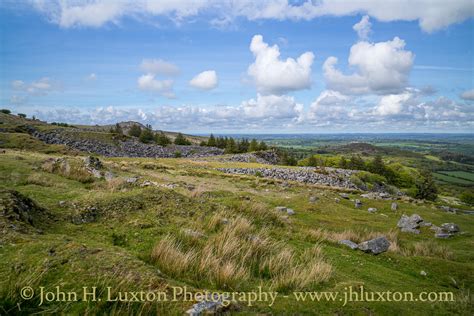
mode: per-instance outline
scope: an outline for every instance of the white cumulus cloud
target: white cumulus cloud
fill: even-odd
[[[398,92],[405,88],[408,82],[408,76],[413,65],[414,55],[413,53],[404,49],[406,43],[396,36],[393,40],[385,42],[373,43],[362,41],[355,44],[351,47],[348,63],[357,70],[353,74],[345,75],[335,67],[338,61],[336,57],[329,57],[323,65],[324,76],[329,89],[339,91],[345,94],[358,94],[371,93],[384,94]]]
[[[305,52],[296,59],[290,58],[281,61],[279,47],[276,45],[270,46],[264,42],[262,35],[255,35],[251,40],[250,49],[255,57],[254,63],[250,65],[247,72],[253,79],[259,92],[265,94],[280,94],[291,91],[306,89],[311,86],[311,68],[313,61],[315,55],[311,52]]]
[[[403,92],[405,93],[387,95],[382,97],[379,102],[375,109],[376,113],[383,116],[392,115],[397,115],[402,113],[403,107],[406,101],[408,101],[413,95],[409,92]]]
[[[216,71],[212,70],[208,70],[200,73],[193,78],[189,83],[192,86],[199,89],[204,90],[211,90],[217,87],[218,83],[218,79]]]
[[[156,93],[165,97],[170,98],[174,98],[175,96],[173,90],[173,80],[159,80],[155,78],[155,75],[151,74],[146,74],[138,77],[138,86],[140,90]]]
[[[246,117],[251,118],[276,119],[280,119],[284,118],[289,119],[295,119],[303,112],[303,105],[296,102],[293,97],[282,95],[283,96],[273,95],[265,95],[257,94],[257,99],[252,99],[242,102],[241,107]]]
[[[207,17],[211,17],[210,21],[215,24],[225,24],[232,23],[237,17],[243,17],[249,20],[262,20],[266,19],[281,20],[309,20],[324,16],[351,16],[355,14],[366,14],[380,21],[418,21],[421,28],[427,32],[433,32],[444,28],[454,23],[459,23],[474,16],[474,7],[471,0],[399,0],[395,1],[363,0],[342,1],[338,0],[309,0],[293,3],[287,0],[276,0],[258,1],[250,0],[228,1],[207,0],[191,1],[186,0],[164,1],[138,0],[77,0],[73,1],[53,0],[30,0],[35,9],[45,14],[52,22],[64,27],[99,27],[108,23],[118,24],[123,17],[132,17],[136,19],[145,19],[156,16],[164,16],[176,21],[182,21],[186,18],[202,15]]]

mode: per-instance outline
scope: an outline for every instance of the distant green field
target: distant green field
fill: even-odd
[[[473,185],[474,183],[474,174],[472,173],[461,171],[441,171],[439,172],[433,173],[433,175],[437,180],[448,183],[466,185]]]
[[[471,181],[472,182],[474,182],[474,173],[462,171],[439,171],[439,173],[453,177],[459,178]]]

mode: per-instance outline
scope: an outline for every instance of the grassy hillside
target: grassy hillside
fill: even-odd
[[[156,303],[84,302],[46,302],[40,307],[37,296],[32,300],[23,300],[18,293],[23,286],[54,288],[58,285],[69,291],[80,291],[83,286],[97,286],[102,294],[108,286],[115,292],[149,290],[171,293],[173,286],[187,286],[189,290],[250,291],[259,287],[281,293],[271,307],[268,302],[238,303],[231,307],[242,314],[298,314],[391,315],[472,315],[472,292],[474,288],[474,257],[473,246],[474,220],[472,215],[445,213],[429,202],[401,200],[397,211],[390,211],[390,201],[363,199],[358,192],[349,192],[352,199],[360,199],[364,207],[356,209],[353,201],[341,199],[338,191],[323,187],[290,183],[250,176],[230,175],[216,171],[220,167],[265,167],[254,163],[234,163],[185,159],[101,158],[105,170],[116,175],[111,181],[84,176],[81,172],[82,156],[60,154],[52,146],[50,152],[33,144],[34,151],[8,149],[0,157],[0,188],[14,190],[32,199],[47,213],[32,227],[24,223],[11,227],[3,217],[0,245],[0,314],[10,314],[38,312],[76,314],[181,314],[194,303],[181,301]],[[447,303],[413,302],[349,302],[344,308],[341,302],[296,302],[291,293],[295,291],[342,291],[349,286],[374,291],[453,292],[456,301]],[[447,222],[458,223],[463,233],[448,239],[435,239],[431,230],[423,227],[419,235],[398,232],[396,225],[401,215],[415,213],[436,225]],[[341,239],[350,239],[359,242],[384,234],[392,242],[389,251],[376,256],[353,250],[337,243]],[[49,160],[56,158],[66,158],[71,169],[67,172],[49,167]],[[289,217],[275,210],[276,205],[290,207],[297,213]],[[368,207],[378,208],[377,213],[368,213]],[[125,179],[139,177],[136,182],[130,183]],[[313,204],[309,197],[318,197]]]

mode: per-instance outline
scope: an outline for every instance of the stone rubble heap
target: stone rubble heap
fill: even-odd
[[[403,214],[399,221],[398,221],[397,225],[401,230],[403,232],[413,233],[416,234],[420,234],[419,227],[428,227],[435,232],[434,237],[439,238],[448,238],[460,232],[459,226],[453,223],[443,223],[439,227],[429,222],[425,222],[418,214],[414,214],[410,216]]]
[[[194,146],[196,145],[184,146],[172,145],[164,147],[154,144],[144,144],[135,139],[129,139],[125,141],[117,140],[113,142],[105,142],[93,139],[81,139],[72,137],[56,130],[47,132],[32,131],[31,135],[48,144],[61,144],[80,151],[97,154],[109,157],[138,157],[161,158],[170,158],[178,156],[196,158],[209,156],[222,155],[223,153],[222,149],[212,147]]]
[[[219,171],[230,174],[258,175],[267,178],[272,178],[287,181],[293,181],[310,184],[317,184],[348,189],[357,189],[357,186],[350,181],[350,176],[358,171],[353,170],[330,168],[325,168],[326,173],[319,173],[317,168],[310,167],[301,167],[297,168],[218,168]]]

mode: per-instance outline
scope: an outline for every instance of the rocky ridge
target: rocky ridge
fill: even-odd
[[[311,167],[300,167],[298,168],[218,168],[217,170],[230,174],[240,174],[258,176],[288,181],[293,181],[310,184],[317,184],[348,189],[359,189],[356,185],[350,181],[350,176],[358,171],[353,170],[332,168],[325,168],[323,174],[321,169]]]
[[[160,158],[184,157],[195,158],[219,155],[223,155],[223,150],[218,148],[196,146],[192,145],[188,146],[172,145],[165,147],[153,144],[145,144],[133,139],[128,139],[124,141],[116,139],[113,143],[109,143],[93,139],[77,139],[64,134],[57,130],[46,132],[40,132],[36,130],[31,130],[31,135],[48,144],[58,144],[65,145],[76,150],[89,153],[93,153],[109,157],[137,157]]]

